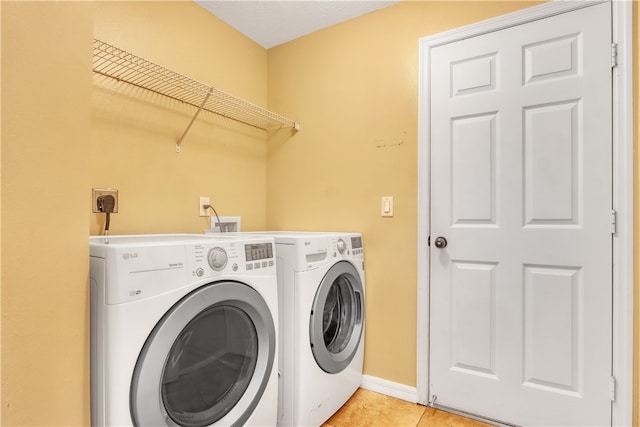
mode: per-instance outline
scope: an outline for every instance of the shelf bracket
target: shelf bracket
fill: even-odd
[[[211,87],[208,92],[202,103],[197,110],[182,135],[179,139],[176,145],[176,153],[180,153],[181,149],[181,144],[183,140],[189,131],[194,122],[206,104],[214,89]]]

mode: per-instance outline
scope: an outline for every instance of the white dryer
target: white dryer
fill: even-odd
[[[90,237],[91,327],[91,421],[93,426],[179,426],[244,425],[267,426],[276,424],[278,391],[277,374],[277,288],[274,240],[268,237],[232,237],[195,235],[147,235]]]
[[[361,385],[364,348],[365,286],[363,241],[360,233],[268,232],[264,233],[275,238],[278,270],[280,329],[280,399],[278,415],[278,426],[319,426],[338,410]]]

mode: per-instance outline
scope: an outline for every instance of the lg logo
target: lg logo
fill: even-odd
[[[130,253],[124,253],[122,256],[123,259],[126,260],[136,258],[138,257],[138,253],[134,252]]]

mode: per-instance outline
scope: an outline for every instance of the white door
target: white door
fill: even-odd
[[[611,424],[612,279],[611,4],[605,3],[431,49],[431,228],[430,265],[430,397],[439,405],[518,425],[598,426]],[[436,247],[436,237],[446,238],[446,247]]]

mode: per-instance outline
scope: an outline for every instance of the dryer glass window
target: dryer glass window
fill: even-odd
[[[325,302],[323,313],[323,338],[328,351],[334,354],[340,353],[348,344],[354,328],[355,320],[355,316],[357,309],[355,294],[352,286],[345,275],[341,275],[334,281],[329,290]]]
[[[256,366],[258,351],[258,335],[250,317],[242,310],[236,307],[223,305],[210,308],[202,312],[185,327],[173,345],[166,361],[162,377],[162,398],[167,413],[180,426],[205,426],[213,423],[227,414],[243,396],[251,380]]]

